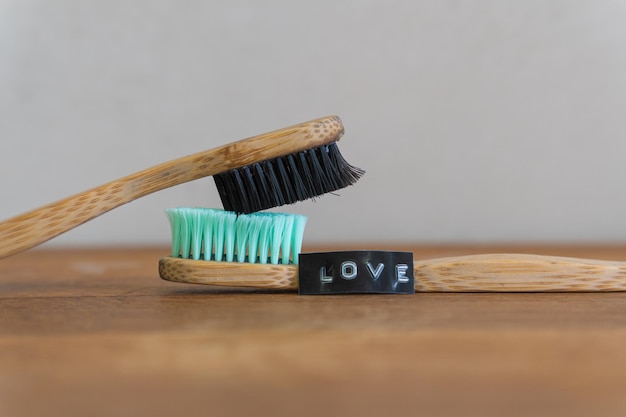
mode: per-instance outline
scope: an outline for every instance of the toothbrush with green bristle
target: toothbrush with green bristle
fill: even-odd
[[[297,272],[298,256],[301,250],[307,217],[303,215],[271,212],[240,214],[219,209],[203,208],[174,208],[165,210],[171,226],[172,246],[171,256],[162,258],[159,263],[159,272],[162,279],[179,282],[237,286],[252,286],[272,288],[282,288],[281,283],[286,284],[293,281]]]
[[[278,213],[259,213],[238,216],[234,213],[207,209],[172,209],[167,211],[172,228],[172,256],[161,259],[159,265],[160,276],[165,280],[186,283],[291,290],[298,289],[298,260],[306,218],[302,216]],[[626,262],[619,262],[523,254],[484,254],[425,260],[414,260],[415,290],[419,292],[561,292],[626,291]]]

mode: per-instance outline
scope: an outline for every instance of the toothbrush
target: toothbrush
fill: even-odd
[[[296,290],[298,286],[298,269],[297,260],[300,249],[305,219],[291,220],[300,222],[300,227],[285,231],[284,221],[281,217],[245,220],[252,222],[267,221],[264,234],[245,228],[238,228],[234,222],[235,214],[230,214],[232,223],[226,224],[217,218],[218,213],[205,209],[180,209],[168,211],[172,228],[172,255],[159,260],[159,273],[162,279],[175,282],[237,287],[245,287],[287,290]],[[420,292],[567,292],[626,291],[626,262],[606,261],[524,254],[484,254],[414,261],[415,291]],[[218,249],[214,254],[205,250],[200,256],[202,247]],[[284,247],[285,235],[288,241],[297,243]],[[221,221],[220,233],[214,233]],[[204,221],[193,220],[202,216],[206,217]],[[243,246],[237,246],[237,242],[243,242]],[[213,231],[207,234],[207,228]],[[263,216],[259,213],[252,216]],[[228,240],[230,245],[223,244]]]
[[[172,239],[172,247],[171,256],[162,258],[159,263],[159,272],[163,279],[172,281],[196,283],[274,288],[292,288],[296,281],[298,256],[301,249],[305,225],[307,220],[306,216],[286,213],[257,213],[238,215],[234,212],[208,208],[176,208],[165,210],[171,225]]]
[[[363,171],[347,163],[339,153],[336,143],[344,133],[344,127],[339,117],[331,116],[313,120],[218,147],[164,163],[0,222],[0,259],[31,248],[124,204],[160,190],[207,176],[213,176],[223,204],[230,210],[241,213],[249,213],[304,200],[351,185],[363,175]]]
[[[414,261],[415,292],[597,292],[626,291],[626,262],[606,261],[565,257],[560,257],[526,254],[484,254]],[[212,262],[166,257],[159,261],[159,271],[162,279],[175,282],[200,284],[296,290],[298,278],[298,265],[260,265],[231,262]]]

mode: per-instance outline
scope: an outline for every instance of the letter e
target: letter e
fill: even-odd
[[[407,264],[397,264],[395,268],[396,270],[396,277],[398,282],[401,283],[405,283],[409,282],[409,277],[406,275],[409,268]]]

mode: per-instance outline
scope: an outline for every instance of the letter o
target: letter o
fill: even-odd
[[[357,265],[355,262],[351,261],[344,261],[341,265],[341,277],[347,280],[351,280],[357,277]]]

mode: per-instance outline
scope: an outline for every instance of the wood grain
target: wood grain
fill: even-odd
[[[339,117],[331,116],[314,120],[242,140],[167,162],[53,203],[4,221],[0,223],[0,259],[33,247],[61,234],[115,208],[154,192],[186,182],[227,171],[253,163],[298,152],[339,140],[345,130]]]
[[[223,262],[185,259],[170,257],[164,257],[159,260],[159,274],[162,279],[174,282],[223,286],[281,289],[288,289],[293,290],[297,289],[298,268],[294,265],[253,264],[247,263]]]
[[[602,292],[626,290],[626,262],[595,260],[578,258],[525,254],[476,254],[464,256],[414,261],[415,292]],[[162,279],[175,282],[238,287],[269,288],[291,290],[298,290],[298,268],[294,265],[269,265],[207,261],[165,257],[159,260],[159,273]]]
[[[337,415],[536,416],[623,416],[626,411],[626,293],[420,293],[413,295],[300,296],[285,291],[192,285],[162,281],[158,274],[158,260],[168,252],[167,248],[119,249],[33,250],[0,261],[0,416],[129,416]],[[554,256],[626,260],[626,247],[397,247],[413,251],[416,259],[453,257],[486,252],[531,252]],[[305,247],[305,251],[338,250],[334,247]]]
[[[596,260],[568,257],[561,257],[526,254],[480,254],[419,261],[415,263],[416,291],[431,292],[576,292],[603,291],[626,291],[626,262]]]

